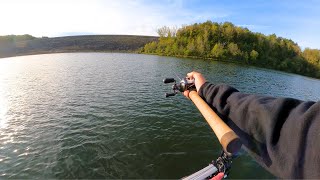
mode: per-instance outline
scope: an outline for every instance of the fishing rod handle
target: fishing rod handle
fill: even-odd
[[[230,127],[216,114],[204,100],[200,97],[196,91],[190,91],[189,96],[190,98],[199,110],[206,120],[216,135],[225,152],[234,155],[240,150],[242,144],[240,140],[240,139]]]

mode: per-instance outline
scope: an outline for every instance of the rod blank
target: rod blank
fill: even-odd
[[[242,144],[240,140],[240,139],[230,127],[216,114],[204,100],[200,97],[196,91],[190,91],[189,96],[190,98],[199,110],[206,120],[216,135],[225,152],[231,154],[236,154],[240,149]]]

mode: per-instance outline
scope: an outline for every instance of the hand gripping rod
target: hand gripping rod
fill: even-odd
[[[236,154],[239,150],[240,149],[242,144],[239,138],[231,128],[213,111],[210,107],[198,94],[195,89],[194,80],[190,80],[186,78],[182,79],[179,84],[176,84],[176,81],[172,78],[166,78],[162,81],[166,84],[171,83],[175,83],[172,87],[173,93],[166,93],[166,97],[172,96],[176,95],[178,91],[183,92],[187,90],[189,90],[189,96],[190,98],[199,110],[206,120],[216,135],[219,141],[223,148],[224,152],[231,156]]]

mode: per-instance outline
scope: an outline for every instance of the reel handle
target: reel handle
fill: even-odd
[[[240,139],[230,127],[216,114],[204,100],[200,97],[196,91],[190,91],[189,96],[190,98],[199,110],[206,120],[214,132],[223,148],[225,152],[229,154],[230,155],[235,155],[240,149],[242,144],[240,140]]]
[[[166,84],[175,82],[174,78],[166,78],[162,81]]]
[[[165,97],[175,96],[177,94],[173,93],[165,93]]]

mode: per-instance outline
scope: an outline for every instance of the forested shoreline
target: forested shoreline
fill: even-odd
[[[196,23],[192,25],[184,26],[179,29],[166,27],[158,28],[159,40],[148,43],[141,49],[141,53],[169,56],[198,58],[221,61],[229,61],[261,67],[289,72],[317,78],[320,78],[320,50],[307,48],[302,51],[298,44],[289,39],[278,37],[274,34],[267,36],[263,34],[252,32],[246,28],[236,26],[229,22],[219,23],[208,21],[204,23]]]

